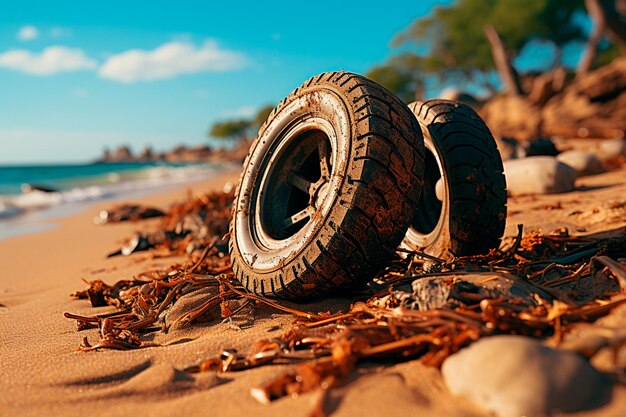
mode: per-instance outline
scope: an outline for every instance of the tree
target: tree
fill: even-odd
[[[583,75],[591,68],[597,56],[598,52],[602,53],[598,59],[602,62],[617,55],[618,45],[621,50],[622,54],[626,54],[626,0],[585,0],[585,6],[593,24],[591,32],[588,39],[586,48],[577,70],[577,75]],[[607,34],[612,38],[615,43],[604,50],[598,51],[601,42],[603,38]]]
[[[422,56],[422,72],[437,74],[442,78],[463,81],[470,80],[491,88],[488,75],[494,68],[491,46],[486,40],[484,29],[491,24],[506,47],[509,57],[519,52],[528,44],[534,41],[544,41],[552,43],[556,50],[555,63],[560,65],[559,52],[562,47],[570,42],[585,39],[582,29],[573,18],[575,13],[584,11],[583,0],[461,0],[449,6],[436,8],[431,15],[416,20],[393,40],[393,46],[412,44],[427,52]]]
[[[240,140],[251,136],[255,136],[260,128],[267,119],[274,108],[274,104],[267,104],[259,109],[253,117],[248,118],[234,119],[215,122],[207,134],[210,136],[221,139]]]
[[[423,91],[424,83],[420,75],[420,68],[422,59],[414,54],[406,53],[394,57],[384,64],[375,67],[366,74],[367,77],[380,84],[395,94],[407,104],[423,96]]]
[[[267,104],[259,109],[254,117],[252,121],[253,126],[258,130],[265,122],[268,118],[271,112],[273,111],[275,106],[272,104]]]
[[[210,128],[209,135],[216,138],[225,139],[235,139],[239,140],[249,136],[251,127],[252,125],[250,120],[244,119],[237,119],[217,122]]]

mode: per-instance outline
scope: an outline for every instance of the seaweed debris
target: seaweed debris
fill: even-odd
[[[84,338],[80,351],[142,348],[146,333],[169,330],[172,326],[189,326],[196,322],[220,322],[262,304],[294,316],[292,326],[278,338],[258,340],[245,354],[230,349],[186,368],[187,372],[219,371],[233,372],[270,364],[292,364],[287,369],[262,385],[252,389],[251,394],[261,402],[314,390],[322,390],[319,412],[329,390],[352,372],[360,361],[394,362],[415,359],[432,366],[439,366],[450,355],[479,338],[499,334],[517,334],[540,338],[558,347],[565,335],[581,323],[593,322],[626,301],[626,229],[596,235],[572,236],[565,228],[546,235],[535,233],[523,234],[521,224],[517,237],[504,242],[501,249],[480,256],[456,257],[446,262],[417,251],[399,256],[373,280],[356,294],[348,311],[331,314],[301,311],[281,302],[249,293],[235,280],[227,253],[228,227],[231,213],[232,189],[198,196],[190,195],[186,201],[175,205],[162,217],[159,229],[142,236],[159,236],[147,248],[170,254],[186,254],[186,261],[164,270],[148,271],[133,278],[110,285],[98,280],[88,282],[88,289],[72,294],[76,298],[89,299],[93,307],[109,305],[118,309],[112,313],[83,316],[65,313],[66,317],[77,321],[78,329],[99,328],[100,340],[93,344]],[[203,302],[173,320],[167,314],[182,296],[202,289],[207,293]],[[592,356],[598,350],[583,340],[575,349],[583,355]],[[624,346],[625,341],[608,341],[602,345],[618,350]],[[619,378],[625,369],[616,363],[611,371]]]

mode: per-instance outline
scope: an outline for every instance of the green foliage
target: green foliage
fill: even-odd
[[[607,45],[602,45],[599,49],[598,54],[594,63],[593,67],[598,68],[608,64],[614,59],[620,56],[620,51],[618,46],[614,43],[611,43]]]
[[[234,120],[229,120],[215,123],[210,129],[209,134],[211,136],[222,139],[242,139],[249,135],[252,121],[244,119],[236,119]]]
[[[399,34],[393,42],[396,46],[408,43],[415,44],[429,52],[423,57],[422,71],[436,73],[448,77],[455,74],[473,78],[478,71],[484,73],[494,68],[490,46],[484,34],[485,25],[494,25],[508,49],[519,52],[525,45],[534,40],[549,41],[560,47],[574,40],[584,40],[584,34],[571,17],[577,12],[584,12],[584,0],[459,0],[451,6],[436,8],[431,15],[415,20],[408,29]]]
[[[418,55],[408,54],[408,53],[394,57],[388,62],[373,68],[365,75],[369,78],[375,81],[394,93],[402,100],[406,103],[414,101],[418,95],[421,96],[421,89],[423,89],[423,80],[421,79],[419,70],[422,60]]]
[[[254,126],[257,130],[260,129],[260,128],[267,119],[274,108],[275,107],[273,104],[269,104],[260,108],[256,114],[252,122]]]
[[[250,136],[254,136],[265,121],[275,106],[269,104],[260,108],[254,116],[250,118],[234,119],[221,121],[214,123],[208,133],[208,135],[219,139],[240,140]]]

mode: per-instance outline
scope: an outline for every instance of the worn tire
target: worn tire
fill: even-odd
[[[248,154],[234,201],[230,233],[230,253],[236,278],[252,293],[300,300],[331,292],[348,290],[371,279],[393,256],[411,221],[423,185],[424,146],[420,128],[408,107],[383,87],[359,75],[345,72],[328,72],[311,78],[280,103],[262,127]]]
[[[449,259],[453,254],[459,256],[481,254],[498,247],[505,228],[507,195],[502,161],[494,139],[484,122],[469,106],[450,100],[413,101],[409,106],[420,124],[424,137],[426,150],[425,167],[425,183],[414,219],[401,246],[410,250],[420,250],[435,257]]]

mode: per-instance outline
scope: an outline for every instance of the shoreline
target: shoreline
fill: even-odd
[[[14,237],[36,233],[58,228],[60,219],[80,214],[90,209],[92,205],[103,204],[113,205],[117,202],[130,201],[147,201],[152,195],[167,194],[181,188],[193,187],[206,182],[211,182],[225,173],[234,172],[240,172],[240,167],[233,164],[227,164],[222,167],[218,167],[198,178],[193,177],[176,181],[170,180],[161,185],[156,185],[152,182],[148,184],[142,189],[139,182],[133,189],[132,183],[121,183],[120,186],[127,186],[127,190],[121,189],[117,193],[105,194],[81,201],[69,201],[25,210],[10,216],[0,217],[0,225],[2,229],[0,233],[0,242]],[[88,185],[84,190],[97,186]],[[4,196],[6,201],[8,196]],[[12,198],[21,196],[16,195]]]

